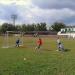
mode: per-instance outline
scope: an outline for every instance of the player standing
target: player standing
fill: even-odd
[[[60,44],[61,42],[58,36],[57,40],[57,44],[58,50],[56,51],[60,51]]]
[[[19,37],[16,41],[16,47],[19,47],[20,41]]]

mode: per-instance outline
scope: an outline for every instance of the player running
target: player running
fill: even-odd
[[[40,48],[42,45],[42,39],[40,37],[37,41],[37,45],[36,49],[40,49]]]

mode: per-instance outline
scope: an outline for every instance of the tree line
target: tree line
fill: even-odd
[[[56,32],[60,31],[61,28],[65,28],[67,26],[63,23],[59,22],[56,22],[51,25],[50,26],[48,30],[47,28],[47,24],[45,23],[40,23],[34,24],[36,23],[30,24],[25,24],[19,25],[15,25],[8,23],[3,23],[0,27],[0,31],[1,33],[5,33],[7,31],[20,31],[24,32],[31,31],[56,31]]]

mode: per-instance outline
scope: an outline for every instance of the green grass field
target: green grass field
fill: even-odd
[[[2,37],[0,37],[0,75],[75,75],[75,40],[71,39],[61,38],[63,39],[61,39],[64,45],[67,50],[68,51],[62,52],[55,51],[57,50],[56,41],[56,39],[54,38],[46,37],[42,37],[43,41],[43,45],[41,49],[39,50],[35,50],[36,44],[35,45],[36,41],[37,38],[30,37],[26,37],[22,38],[24,39],[24,46],[19,48],[14,48],[16,47],[10,48],[6,48],[8,49],[2,48],[3,42],[4,41]],[[13,42],[14,39],[12,38],[9,39],[12,41],[8,43],[12,44],[10,43]],[[26,60],[23,59],[26,58]]]

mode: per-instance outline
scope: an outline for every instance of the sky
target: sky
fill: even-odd
[[[18,24],[22,24],[27,23],[25,24],[31,23],[29,24],[33,23],[36,23],[45,22],[49,25],[48,26],[52,24],[57,21],[58,22],[62,22],[68,25],[75,25],[75,0],[0,0],[0,22],[1,24],[5,22],[11,23],[13,22],[11,17],[13,14],[17,15],[16,23]]]

